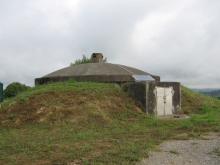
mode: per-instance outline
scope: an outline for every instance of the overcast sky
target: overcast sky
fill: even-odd
[[[30,86],[34,86],[34,79],[68,66],[77,59],[81,59],[83,54],[90,58],[92,53],[97,52],[103,53],[104,57],[107,57],[109,63],[121,64],[139,69],[160,76],[162,81],[177,81],[188,87],[205,88],[209,87],[214,88],[220,88],[220,0],[185,0],[181,1],[173,0],[0,0],[0,82],[4,83],[4,87],[13,82],[20,82]]]

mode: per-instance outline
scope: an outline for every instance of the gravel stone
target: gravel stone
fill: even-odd
[[[149,152],[149,157],[148,158],[144,158],[139,162],[135,165],[220,165],[220,134],[218,133],[209,133],[208,135],[204,136],[201,138],[206,140],[195,139],[187,140],[174,140],[166,141],[159,145],[157,149],[154,151]]]

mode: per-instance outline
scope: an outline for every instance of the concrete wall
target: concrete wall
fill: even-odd
[[[98,82],[105,82],[120,83],[120,84],[128,82],[135,82],[135,79],[130,75],[83,75],[79,76],[64,76],[48,77],[36,78],[35,81],[35,85],[39,84],[40,85],[44,84],[48,82],[60,82],[65,81],[71,78],[75,80],[76,81],[81,81]],[[158,76],[152,76],[155,80],[156,81],[160,81],[160,77]]]
[[[103,62],[103,57],[102,53],[94,53],[91,55],[91,59],[92,63],[98,63]]]
[[[103,75],[99,76],[93,75],[86,75],[84,76],[71,76],[73,77],[67,76],[52,77],[48,77],[36,78],[35,81],[35,85],[39,84],[40,85],[44,84],[48,82],[58,82],[65,81],[71,78],[75,80],[76,81],[81,81],[98,82],[108,82],[117,83],[130,82],[134,82],[134,78],[131,76],[126,76],[128,75],[123,76],[119,75]]]
[[[172,87],[174,92],[172,99],[174,110],[173,108],[174,114],[172,115],[178,114],[181,108],[181,94],[180,83],[178,82],[136,82],[134,83],[127,83],[122,85],[123,89],[131,94],[136,100],[140,102],[143,108],[143,112],[144,111],[149,114],[156,115],[156,99],[155,88],[158,87]]]
[[[122,85],[123,90],[131,94],[133,98],[134,98],[141,103],[142,109],[145,110],[146,110],[146,87],[144,83],[138,82],[134,82],[130,83],[126,83]]]

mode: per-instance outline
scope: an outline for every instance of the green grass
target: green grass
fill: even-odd
[[[95,83],[85,82],[78,83],[70,80],[69,82],[55,83],[34,87],[27,91],[18,95],[14,98],[5,101],[3,107],[0,111],[0,164],[34,164],[38,165],[45,164],[61,165],[77,162],[80,164],[132,164],[144,157],[148,156],[148,152],[163,141],[171,139],[187,139],[191,137],[199,137],[202,133],[213,131],[220,127],[220,104],[219,100],[205,97],[201,95],[197,94],[182,86],[183,102],[183,110],[187,110],[192,118],[177,120],[157,119],[151,116],[148,116],[140,110],[136,103],[128,94],[121,91],[112,84]],[[183,132],[188,136],[180,136]],[[177,154],[174,150],[169,152]]]

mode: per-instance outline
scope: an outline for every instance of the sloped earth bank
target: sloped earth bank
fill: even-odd
[[[135,165],[219,165],[220,163],[220,133],[210,133],[206,135],[205,135],[200,139],[180,140],[176,140],[166,141],[164,142],[156,148],[156,150],[150,152],[148,158],[145,158],[140,162]]]

